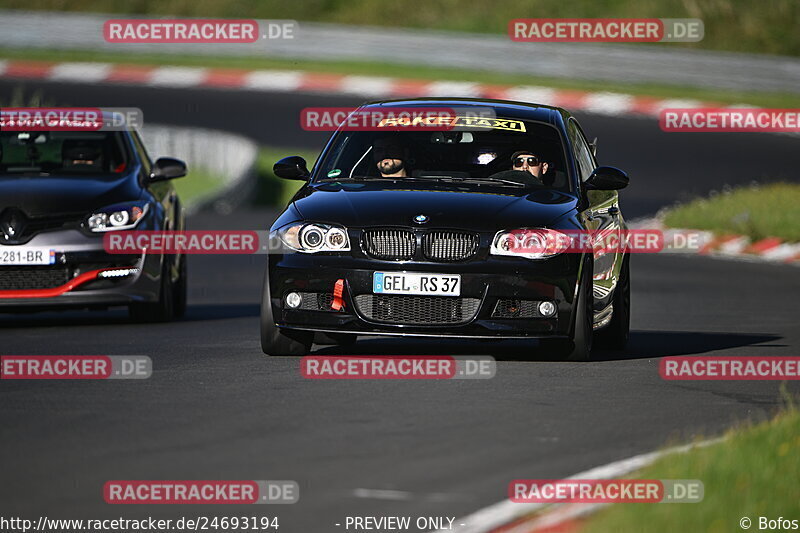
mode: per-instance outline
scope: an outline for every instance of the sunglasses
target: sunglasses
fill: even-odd
[[[514,167],[522,167],[525,163],[527,159],[528,166],[538,166],[541,164],[541,160],[536,156],[530,156],[526,157],[517,157],[514,162]]]

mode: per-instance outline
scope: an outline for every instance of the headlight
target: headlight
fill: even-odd
[[[559,231],[541,228],[523,228],[519,229],[500,231],[494,237],[490,250],[490,254],[497,255],[523,257],[530,259],[544,259],[552,257],[566,251],[571,245],[571,238],[566,234]]]
[[[324,229],[314,225],[306,225],[300,231],[300,247],[310,251],[315,251],[322,247],[325,241],[325,231]]]
[[[124,205],[112,206],[90,215],[87,220],[86,225],[92,232],[104,232],[120,230],[125,230],[134,228],[147,213],[150,206],[146,203],[141,205]]]
[[[350,250],[349,240],[346,228],[334,225],[300,222],[288,225],[274,232],[284,244],[293,250],[304,253],[308,253],[346,251]]]

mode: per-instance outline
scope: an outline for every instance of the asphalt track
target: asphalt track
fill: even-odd
[[[0,382],[0,499],[3,516],[67,518],[279,515],[283,532],[337,532],[346,515],[461,516],[505,498],[508,481],[518,478],[561,478],[601,464],[699,436],[714,436],[741,420],[765,418],[781,404],[780,382],[668,382],[658,376],[658,357],[673,355],[737,355],[798,356],[800,276],[796,267],[661,254],[633,257],[633,330],[630,348],[625,354],[599,353],[596,362],[581,364],[548,361],[532,342],[477,343],[366,339],[349,349],[315,346],[316,353],[411,354],[491,354],[499,360],[496,378],[482,381],[310,381],[300,378],[298,358],[262,357],[258,339],[259,294],[264,256],[192,256],[190,264],[190,306],[186,319],[172,324],[130,325],[122,311],[0,316],[2,354],[147,355],[154,360],[155,374],[147,381],[64,382]],[[775,135],[664,134],[653,120],[581,116],[587,134],[600,136],[600,161],[630,170],[633,184],[624,192],[622,208],[627,218],[643,216],[686,196],[756,179],[793,179],[800,164],[797,138]],[[274,145],[320,147],[326,135],[304,133],[296,123],[301,107],[356,104],[356,99],[294,94],[236,93],[214,90],[177,90],[28,83],[63,105],[135,106],[144,109],[146,120],[227,129]],[[108,506],[102,500],[102,485],[110,479],[294,479],[301,485],[298,505],[249,508],[230,506]],[[251,208],[225,217],[203,213],[190,219],[192,229],[266,229],[276,212]],[[15,82],[0,81],[0,98],[6,101]]]

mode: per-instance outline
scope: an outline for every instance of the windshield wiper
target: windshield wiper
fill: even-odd
[[[339,176],[339,177],[319,179],[315,182],[322,183],[331,183],[335,182],[354,181],[363,181],[364,179],[363,177],[355,176]]]
[[[502,179],[489,178],[471,177],[439,176],[418,176],[414,177],[400,178],[401,180],[422,181],[440,181],[450,183],[486,183],[507,185],[517,187],[526,187],[526,184],[520,182]]]
[[[473,178],[468,178],[467,181],[475,182],[488,183],[500,183],[505,185],[509,185],[517,187],[525,187],[528,185],[521,182],[503,179],[495,178],[483,178],[475,177]]]

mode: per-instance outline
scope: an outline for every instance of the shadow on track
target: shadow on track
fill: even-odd
[[[458,339],[437,340],[386,338],[364,338],[351,346],[315,346],[314,355],[490,355],[499,361],[554,361],[552,355],[539,348],[537,342],[532,340],[478,340]],[[769,334],[749,334],[673,331],[632,331],[627,351],[622,352],[594,350],[593,361],[609,361],[653,358],[667,356],[703,354],[708,352],[755,345],[780,339],[781,337]],[[771,345],[757,347],[760,352]]]
[[[0,329],[48,327],[99,326],[116,325],[141,325],[130,320],[126,311],[120,308],[104,311],[89,311],[79,310],[49,311],[22,313],[0,313]],[[258,317],[260,313],[260,304],[203,304],[201,305],[189,305],[185,317],[169,323],[179,327],[181,323],[254,317]]]
[[[720,332],[657,331],[632,331],[625,357],[620,357],[612,352],[598,352],[596,359],[601,360],[661,357],[666,356],[692,355],[733,348],[758,345],[767,342],[777,341],[783,337],[772,334],[755,334]],[[772,345],[758,346],[759,351]],[[766,353],[748,355],[771,355]],[[602,357],[609,354],[608,359]]]

